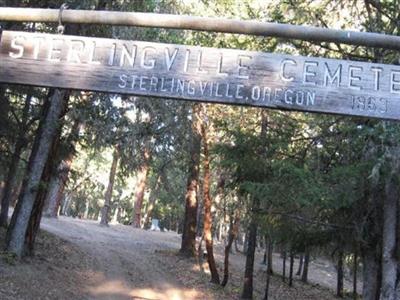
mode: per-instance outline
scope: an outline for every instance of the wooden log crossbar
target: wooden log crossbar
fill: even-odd
[[[340,30],[300,25],[295,25],[256,21],[250,20],[240,20],[220,18],[165,14],[131,12],[80,10],[71,10],[67,9],[62,11],[62,20],[64,23],[85,24],[96,24],[126,26],[149,27],[203,31],[240,34],[301,40],[319,42],[328,42],[358,45],[370,47],[379,47],[396,50],[400,50],[400,36],[396,36],[377,33]],[[16,8],[5,7],[0,9],[0,21],[21,22],[59,22],[59,9],[51,9]]]

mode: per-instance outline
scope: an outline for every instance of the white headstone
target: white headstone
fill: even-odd
[[[160,231],[159,224],[159,220],[157,219],[152,219],[152,224],[150,230],[153,231]]]

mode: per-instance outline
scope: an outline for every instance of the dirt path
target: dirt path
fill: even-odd
[[[214,299],[216,295],[208,294],[209,287],[202,289],[187,284],[186,280],[182,281],[171,271],[173,264],[179,264],[179,259],[171,256],[167,258],[159,253],[176,253],[180,245],[180,236],[175,233],[146,231],[122,225],[117,224],[106,227],[99,226],[98,222],[86,220],[75,219],[61,216],[57,219],[42,219],[42,229],[58,236],[76,245],[92,258],[91,269],[86,272],[85,292],[89,299],[132,299],[153,300],[158,299],[162,300],[187,299]],[[321,260],[311,263],[309,272],[311,283],[334,290],[336,283],[335,270],[331,263]],[[240,290],[240,284],[246,258],[240,253],[231,255],[232,270],[237,278],[236,290]],[[263,253],[259,252],[256,256],[255,275],[261,278],[258,289],[261,296],[263,292],[263,272],[265,268],[261,263]],[[223,245],[216,245],[216,257],[221,268],[223,259],[222,253]],[[276,274],[281,272],[281,260],[277,253],[274,257],[274,267]],[[345,281],[346,287],[350,289],[351,281]],[[200,272],[197,267],[193,267],[193,272]],[[181,283],[185,282],[186,287]]]
[[[88,279],[87,292],[89,298],[102,299],[141,299],[145,300],[205,299],[208,297],[197,290],[184,288],[158,261],[156,251],[161,250],[175,250],[180,240],[178,235],[170,233],[150,232],[132,228],[128,226],[118,225],[112,225],[108,227],[100,227],[98,222],[61,217],[57,220],[53,219],[43,219],[42,224],[43,229],[77,245],[93,258],[93,269],[86,275]]]
[[[26,258],[22,261],[16,260],[5,252],[0,252],[0,299],[11,300],[37,300],[50,299],[69,300],[102,299],[123,300],[127,299],[148,300],[205,300],[240,299],[243,282],[245,256],[240,253],[232,254],[230,260],[230,280],[224,289],[209,282],[210,278],[206,261],[200,266],[196,259],[185,259],[177,255],[181,240],[181,236],[171,232],[152,232],[121,225],[112,225],[108,227],[101,227],[96,221],[82,220],[64,217],[58,219],[43,219],[40,233],[37,238],[35,256]],[[310,284],[305,284],[297,280],[291,288],[279,275],[282,261],[278,255],[274,255],[274,268],[276,276],[272,276],[269,296],[270,300],[333,300],[336,281],[335,271],[331,264],[321,265],[321,261],[314,262],[310,267]],[[263,299],[266,279],[265,266],[261,264],[262,252],[256,254],[254,277],[254,300]],[[215,248],[216,260],[221,275],[223,267],[223,244],[216,243]],[[4,247],[5,230],[0,228],[0,248]]]

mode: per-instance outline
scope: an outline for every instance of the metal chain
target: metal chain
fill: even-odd
[[[65,27],[62,23],[62,14],[63,10],[68,8],[67,4],[65,3],[63,3],[60,7],[59,11],[58,20],[59,26],[58,24],[57,30],[58,34],[63,34],[64,32]]]

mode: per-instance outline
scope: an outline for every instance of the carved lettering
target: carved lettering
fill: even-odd
[[[127,77],[128,79],[127,75],[123,74],[122,73],[119,77],[119,78],[121,82],[118,84],[119,88],[120,88],[124,89],[127,85]]]
[[[258,101],[260,99],[261,95],[261,90],[259,86],[253,86],[251,94],[251,99],[254,101]]]
[[[292,76],[287,76],[286,71],[286,65],[290,64],[296,66],[297,64],[295,60],[291,59],[283,59],[280,66],[280,74],[279,72],[280,77],[283,81],[290,82],[294,80],[294,77]]]
[[[23,44],[21,44],[17,43],[17,40],[25,40],[25,37],[21,37],[17,36],[18,37],[13,38],[11,42],[11,49],[19,51],[17,53],[9,51],[9,56],[15,59],[21,58],[23,56],[24,52],[24,48]]]
[[[9,83],[17,83],[49,87],[71,88],[78,90],[89,90],[172,98],[278,108],[356,115],[400,120],[400,70],[398,66],[365,62],[283,55],[224,49],[213,49],[180,45],[172,45],[135,41],[128,41],[31,33],[3,31],[0,47],[0,82]]]
[[[380,76],[383,70],[382,68],[378,67],[371,67],[371,71],[373,71],[374,75],[374,90],[377,91],[379,90],[380,86]]]
[[[37,37],[31,40],[33,40],[33,59],[38,59],[41,48],[41,46],[45,40],[43,37]]]
[[[339,87],[341,82],[342,70],[342,66],[340,63],[332,75],[328,64],[325,61],[325,67],[324,82],[324,86],[328,86],[328,84],[332,84],[336,83],[336,87]]]
[[[136,57],[137,47],[136,45],[132,45],[131,50],[129,50],[127,45],[126,44],[122,44],[121,54],[120,59],[120,67],[126,66],[125,65],[125,61],[127,61],[129,66],[133,67],[135,62]]]
[[[250,69],[250,66],[244,64],[243,61],[244,60],[251,60],[252,58],[251,56],[247,55],[238,55],[238,59],[237,77],[241,79],[249,79],[249,77],[248,73]]]
[[[293,100],[292,95],[293,95],[293,91],[289,89],[287,89],[284,93],[284,102],[287,104],[293,104]]]
[[[400,71],[396,71],[392,70],[390,76],[390,89],[391,93],[393,93],[400,94]]]
[[[115,63],[114,62],[116,51],[116,47],[117,47],[116,43],[113,43],[110,49],[110,51],[108,59],[108,65],[111,66]]]
[[[188,83],[188,94],[193,96],[194,94],[195,96],[195,82],[194,80],[190,80]]]
[[[145,47],[143,50],[142,54],[141,63],[141,67],[145,69],[153,69],[155,66],[156,60],[152,58],[148,58],[148,53],[156,54],[156,49],[153,47]]]
[[[352,89],[361,90],[362,90],[362,86],[356,84],[356,82],[360,82],[361,81],[361,77],[354,74],[354,72],[362,72],[363,70],[363,68],[359,66],[354,66],[350,65],[349,68],[349,75],[348,87]]]
[[[317,75],[317,71],[312,69],[313,67],[317,68],[318,66],[318,62],[312,61],[305,61],[304,65],[303,74],[303,83],[305,84],[316,85],[316,82],[314,81],[309,81],[310,76],[311,77],[315,78]]]
[[[61,60],[61,51],[60,42],[62,45],[63,41],[63,40],[54,38],[50,40],[50,43],[48,55],[48,61],[53,62],[60,62]],[[71,60],[68,61],[72,62],[81,63],[80,59],[79,55],[82,50],[82,48],[78,49],[75,48],[71,46],[69,53],[73,53],[72,54],[75,59],[75,61]],[[76,40],[77,41],[71,41],[71,45],[79,43],[82,47],[84,47],[84,42]]]
[[[174,54],[170,55],[169,48],[165,48],[165,55],[166,65],[167,71],[170,71],[173,63],[174,63],[175,60],[178,52],[178,50],[179,49],[175,48],[173,53]]]
[[[92,43],[92,46],[89,57],[89,64],[100,65],[101,63],[100,61],[96,61],[95,59],[96,43],[94,40]]]
[[[228,73],[227,72],[223,72],[222,70],[223,58],[223,54],[219,54],[218,66],[217,73],[219,75],[224,76],[228,76]]]

